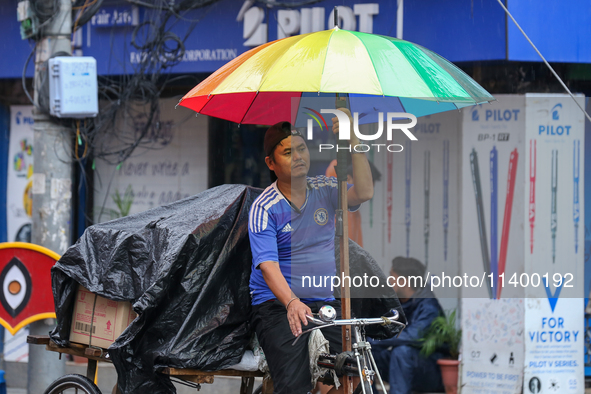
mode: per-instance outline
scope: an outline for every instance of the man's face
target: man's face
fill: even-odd
[[[289,136],[280,142],[275,149],[272,157],[268,156],[265,160],[270,170],[274,171],[278,179],[286,182],[293,178],[298,178],[307,176],[309,169],[310,158],[308,149],[303,138],[299,136]]]
[[[395,272],[391,270],[390,271],[390,276],[392,276],[395,280],[391,282],[395,284],[392,287],[396,292],[398,296],[401,300],[405,300],[409,298],[411,298],[414,293],[414,290],[410,286],[407,279],[406,284],[404,280],[404,278],[401,282],[406,285],[404,286],[398,286],[399,275]]]

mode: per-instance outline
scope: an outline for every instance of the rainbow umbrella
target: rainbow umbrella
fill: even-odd
[[[274,124],[280,121],[291,120],[294,125],[301,100],[324,93],[348,93],[351,111],[363,114],[372,108],[394,112],[409,112],[417,117],[492,101],[493,97],[459,68],[435,53],[419,45],[389,37],[339,29],[339,28],[285,38],[265,44],[248,51],[226,64],[194,88],[182,98],[180,104],[199,113],[243,124]],[[376,99],[375,106],[367,97]],[[356,102],[360,103],[361,108],[356,108]]]
[[[344,30],[335,27],[334,29],[285,38],[268,43],[248,51],[226,64],[194,88],[181,99],[180,104],[199,113],[239,123],[268,125],[287,120],[298,127],[297,114],[302,112],[303,103],[307,97],[330,97],[325,108],[335,108],[335,94],[347,94],[350,112],[359,112],[359,120],[370,112],[409,112],[417,117],[492,101],[493,97],[461,70],[440,56],[419,45],[389,37]],[[338,154],[337,176],[339,187],[339,211],[341,215],[347,205],[346,169],[347,152],[343,149]],[[347,217],[346,213],[337,229],[340,233],[341,273],[349,275]],[[350,290],[344,287],[341,293],[343,318],[350,318]],[[351,340],[343,330],[343,350],[351,350]],[[345,386],[350,393],[350,384]]]

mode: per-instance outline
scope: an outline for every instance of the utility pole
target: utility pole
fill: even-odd
[[[72,141],[70,130],[53,121],[48,114],[41,113],[36,107],[34,114],[34,155],[32,243],[44,246],[62,256],[70,244],[71,202],[71,188],[72,170],[71,157]],[[39,102],[40,83],[48,76],[46,68],[47,60],[54,54],[61,52],[71,54],[72,13],[71,0],[59,0],[59,10],[56,15],[43,30],[37,44],[35,66],[35,103]],[[27,386],[29,394],[41,394],[56,379],[65,374],[65,360],[59,360],[55,353],[46,351],[42,346],[30,346],[28,368],[28,382]],[[30,335],[47,335],[56,325],[52,318],[30,324]]]

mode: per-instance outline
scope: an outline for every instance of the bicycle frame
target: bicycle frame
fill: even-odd
[[[373,394],[372,385],[374,375],[377,376],[379,384],[385,393],[386,390],[371,350],[371,344],[366,341],[364,329],[365,325],[381,324],[383,325],[396,324],[406,328],[406,325],[397,321],[399,317],[398,311],[392,310],[393,316],[389,317],[373,318],[331,320],[327,321],[323,320],[307,315],[309,321],[317,326],[302,332],[302,335],[312,331],[332,326],[353,326],[355,337],[355,342],[352,346],[358,369],[361,382],[362,394]],[[301,335],[294,340],[293,345],[300,339]],[[370,392],[368,393],[364,382],[366,382]]]

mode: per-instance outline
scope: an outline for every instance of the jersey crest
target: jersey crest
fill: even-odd
[[[315,211],[314,215],[314,219],[317,224],[323,226],[327,224],[328,222],[328,213],[326,209],[324,208],[320,208]]]

